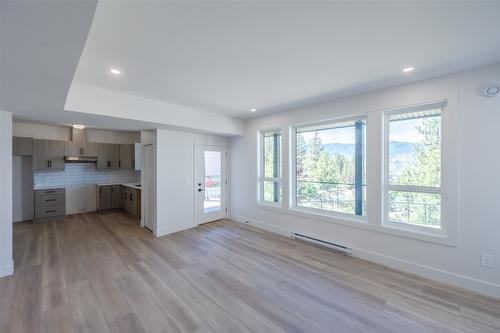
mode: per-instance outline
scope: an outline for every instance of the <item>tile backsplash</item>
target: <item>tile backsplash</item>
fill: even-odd
[[[66,163],[64,171],[44,171],[34,172],[34,185],[35,187],[57,186],[104,183],[123,183],[140,182],[140,171],[118,169],[106,170],[96,169],[96,164],[76,163]]]

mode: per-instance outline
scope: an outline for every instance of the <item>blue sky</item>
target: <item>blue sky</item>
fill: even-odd
[[[417,143],[423,141],[423,136],[417,131],[417,126],[421,125],[423,119],[413,119],[402,121],[392,122],[390,125],[390,141]],[[354,144],[355,139],[354,136],[355,135],[353,127],[347,127],[345,128],[340,128],[327,130],[323,130],[318,132],[322,144],[336,143],[345,144]],[[306,132],[302,133],[307,143],[314,136],[314,132]]]

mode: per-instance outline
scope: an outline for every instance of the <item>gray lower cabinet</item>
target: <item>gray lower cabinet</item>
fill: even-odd
[[[140,216],[141,204],[141,191],[137,189],[125,186],[124,185],[123,194],[123,208],[129,213],[135,216]]]
[[[99,211],[104,210],[111,209],[122,208],[122,185],[104,185],[97,187],[98,209]]]
[[[97,187],[97,206],[99,211],[111,209],[122,208],[129,213],[135,216],[140,216],[141,206],[141,190],[122,185],[101,185]]]
[[[33,138],[21,137],[13,137],[13,155],[16,156],[29,156],[33,155]]]
[[[99,211],[104,210],[111,209],[111,186],[99,186],[98,189],[98,209]]]
[[[120,185],[116,185],[118,186],[111,186],[111,208],[115,209],[116,208],[121,208],[122,206],[122,186]]]
[[[33,170],[64,170],[65,164],[64,158],[65,152],[65,142],[57,140],[49,140],[33,139]]]
[[[65,194],[65,188],[54,188],[52,189],[35,190],[35,195],[34,210],[35,220],[65,216],[66,215]]]

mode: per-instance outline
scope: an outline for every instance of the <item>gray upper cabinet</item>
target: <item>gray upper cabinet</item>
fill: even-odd
[[[29,156],[33,155],[33,138],[19,137],[13,137],[13,155]]]
[[[84,155],[87,156],[97,156],[97,143],[87,142],[85,142],[84,151]]]
[[[72,141],[68,141],[66,142],[65,143],[65,155],[68,156],[76,157],[81,156],[97,156],[97,145],[96,143],[84,142]]]
[[[135,149],[133,144],[121,144],[119,145],[120,157],[120,162],[119,164],[120,168],[125,169],[133,169],[134,167],[134,161]]]
[[[97,146],[97,169],[115,169],[119,168],[120,160],[120,152],[119,145],[115,144],[111,144],[99,143]]]
[[[33,139],[33,170],[64,170],[65,163],[64,159],[65,149],[65,142],[57,140],[49,140]]]

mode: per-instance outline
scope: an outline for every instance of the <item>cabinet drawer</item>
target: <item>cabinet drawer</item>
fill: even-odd
[[[35,218],[37,219],[53,217],[63,216],[66,214],[65,210],[65,206],[54,206],[50,207],[36,207],[35,210]]]
[[[40,195],[45,195],[49,194],[53,195],[54,194],[65,193],[65,189],[63,188],[56,188],[52,189],[36,190],[35,191],[35,195],[39,196]]]
[[[63,193],[58,193],[60,194],[53,194],[39,195],[35,196],[35,207],[59,206],[64,205],[64,203],[65,197]]]

